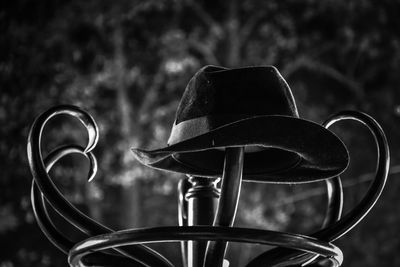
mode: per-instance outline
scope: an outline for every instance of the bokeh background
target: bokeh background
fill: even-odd
[[[93,218],[115,229],[151,226],[177,225],[177,182],[182,176],[152,170],[137,164],[130,151],[130,147],[156,148],[165,145],[180,97],[191,76],[204,65],[211,64],[232,67],[255,65],[275,65],[290,84],[302,117],[320,123],[333,113],[346,109],[361,110],[375,117],[386,131],[391,149],[391,173],[383,195],[373,210],[355,229],[335,243],[344,250],[345,257],[344,266],[360,267],[385,266],[400,266],[400,205],[400,1],[344,0],[227,1],[161,0],[140,1],[108,0],[99,1],[87,0],[14,0],[2,2],[0,14],[0,189],[0,267],[67,266],[67,258],[49,243],[34,221],[29,198],[31,179],[26,156],[26,141],[29,127],[36,116],[49,107],[60,104],[74,104],[86,109],[94,116],[100,129],[100,142],[94,151],[99,161],[99,172],[92,183],[86,181],[88,165],[80,156],[70,156],[60,161],[51,173],[54,181],[70,201]],[[236,225],[301,233],[309,233],[319,228],[323,220],[326,200],[324,183],[300,185],[271,185],[251,183],[243,185]],[[342,177],[345,190],[345,213],[355,206],[363,196],[373,176],[376,154],[372,136],[358,123],[344,122],[332,128],[347,145],[351,154],[351,165]],[[44,135],[43,150],[45,154],[58,145],[68,143],[86,144],[87,135],[82,126],[73,119],[61,117],[49,124]],[[232,267],[241,266],[268,248],[264,246],[232,244],[227,252]],[[154,246],[179,266],[179,245],[160,245]],[[84,237],[65,226],[71,237],[78,241]]]

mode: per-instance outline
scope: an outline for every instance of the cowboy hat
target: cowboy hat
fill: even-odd
[[[225,152],[226,147],[245,147],[243,174],[243,179],[249,181],[288,183],[308,182],[325,179],[338,175],[345,170],[349,162],[348,151],[340,139],[333,133],[319,124],[300,118],[289,86],[275,67],[270,66],[230,69],[213,66],[206,66],[196,73],[187,86],[177,110],[174,124],[166,147],[154,150],[132,149],[135,156],[141,163],[153,168],[182,173],[189,175],[207,177],[222,177]]]

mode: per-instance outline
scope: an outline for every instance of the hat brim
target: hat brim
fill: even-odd
[[[302,119],[287,116],[275,115],[247,118],[220,127],[201,135],[160,149],[152,150],[132,149],[135,157],[143,164],[153,168],[182,173],[195,176],[218,177],[222,175],[223,157],[221,162],[217,162],[218,168],[208,168],[185,160],[186,155],[192,156],[201,153],[222,153],[217,150],[229,147],[256,146],[264,147],[269,152],[267,157],[257,157],[252,153],[246,153],[244,159],[243,179],[249,181],[284,183],[295,183],[308,182],[326,179],[339,175],[347,168],[349,161],[348,151],[342,141],[331,131],[316,123]],[[258,167],[256,172],[253,168],[255,157],[266,169]],[[289,163],[283,166],[275,158],[285,158],[286,155]]]

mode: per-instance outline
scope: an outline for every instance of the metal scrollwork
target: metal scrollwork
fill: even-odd
[[[64,236],[60,230],[52,223],[48,215],[46,201],[59,214],[77,229],[87,235],[88,237],[103,234],[113,233],[113,230],[88,217],[76,208],[65,198],[52,181],[48,173],[52,166],[61,158],[69,154],[74,153],[82,154],[88,158],[90,162],[89,181],[93,178],[97,169],[97,164],[95,158],[91,152],[96,145],[98,140],[98,129],[94,120],[89,114],[77,107],[69,105],[64,105],[52,108],[43,113],[36,119],[31,128],[28,138],[27,152],[28,156],[28,160],[33,177],[32,192],[32,200],[35,216],[42,230],[53,244],[54,244],[62,251],[66,253],[71,249],[76,242],[73,242]],[[86,127],[88,134],[88,142],[85,148],[73,145],[60,147],[52,152],[43,160],[41,149],[41,139],[43,130],[46,124],[50,119],[59,114],[65,114],[70,115],[78,119]],[[121,261],[127,262],[126,258],[130,258],[130,266],[163,266],[168,267],[173,266],[167,259],[151,249],[143,245],[139,245],[122,249],[117,249],[118,253],[114,252],[110,252],[99,257],[91,257],[86,261],[92,264],[94,259],[97,266],[102,266],[108,262],[112,262],[112,266],[120,266]],[[125,255],[125,259],[120,257]]]
[[[324,228],[309,236],[327,242],[332,242],[343,236],[353,228],[365,217],[375,204],[382,192],[386,182],[389,171],[390,161],[390,156],[388,143],[385,135],[379,124],[370,116],[364,113],[355,111],[343,111],[326,120],[323,125],[327,128],[340,121],[349,120],[358,121],[368,128],[375,140],[377,152],[377,164],[375,173],[375,177],[364,197],[357,206],[342,218],[337,217],[324,224]],[[317,265],[318,259],[314,261],[316,257],[313,255],[307,254],[294,250],[276,248],[260,255],[250,262],[246,267],[267,266],[282,266],[299,264],[304,265],[314,262]],[[332,181],[336,184],[331,184],[336,192],[342,191],[342,187],[338,180]],[[331,205],[335,205],[338,207],[342,205],[342,200],[330,201]],[[278,265],[284,263],[284,265]]]
[[[340,266],[343,261],[342,251],[331,243],[344,235],[362,220],[375,204],[384,187],[389,172],[389,149],[385,135],[378,123],[371,117],[361,112],[345,111],[329,118],[323,125],[328,128],[337,122],[344,120],[356,120],[366,126],[372,134],[375,140],[378,154],[375,178],[363,199],[352,211],[342,217],[343,189],[340,178],[336,177],[326,180],[328,201],[326,214],[322,229],[308,236],[289,233],[255,229],[231,227],[235,213],[241,183],[241,179],[225,179],[220,197],[226,205],[219,207],[213,226],[188,226],[185,202],[184,198],[188,185],[181,182],[179,188],[179,199],[180,226],[133,229],[121,231],[114,231],[86,216],[65,199],[50,178],[48,172],[60,158],[73,153],[85,156],[90,161],[89,181],[93,178],[97,168],[97,163],[92,151],[98,141],[98,130],[93,118],[88,114],[75,106],[60,106],[46,111],[33,123],[28,140],[28,158],[34,180],[32,184],[32,203],[38,224],[50,241],[68,256],[69,265],[74,267],[91,266],[174,266],[167,259],[143,244],[159,242],[182,242],[182,250],[184,258],[184,265],[188,265],[186,258],[186,241],[209,241],[210,255],[206,255],[205,266],[215,262],[220,266],[227,242],[242,242],[278,246],[260,255],[247,264],[246,267],[273,266],[288,266],[299,265],[318,266],[322,263],[328,263],[328,266]],[[41,152],[41,135],[47,120],[59,114],[68,114],[79,119],[88,131],[89,141],[85,148],[74,145],[60,147],[53,151],[43,160]],[[50,207],[56,211],[77,229],[87,235],[87,239],[71,241],[52,222],[48,212]],[[238,148],[235,155],[239,158],[238,162],[242,162],[243,151]],[[231,172],[238,174],[241,170],[227,168],[227,176]],[[240,164],[230,166],[241,168]]]

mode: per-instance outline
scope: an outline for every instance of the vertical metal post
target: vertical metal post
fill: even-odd
[[[241,188],[244,159],[244,147],[231,147],[225,149],[225,159],[223,173],[222,177],[221,194],[216,215],[213,224],[215,226],[226,226],[230,227],[233,225],[236,214]],[[214,242],[209,242],[206,252],[205,266],[219,267],[223,267],[224,258],[228,243],[221,241],[216,241]]]
[[[188,212],[187,214],[189,226],[200,225],[212,225],[213,223],[215,211],[220,193],[216,186],[219,179],[199,177],[190,177],[189,181],[191,185],[186,194],[186,199],[188,202]],[[207,241],[189,241],[187,254],[188,256],[188,267],[202,267],[204,260],[207,245]]]
[[[188,215],[187,217],[188,207],[187,202],[185,198],[187,192],[191,185],[188,179],[184,178],[179,181],[177,191],[178,189],[178,220],[179,226],[188,226]],[[181,241],[181,251],[182,263],[183,267],[188,267],[188,261],[187,257],[188,247],[188,242],[186,241]]]

